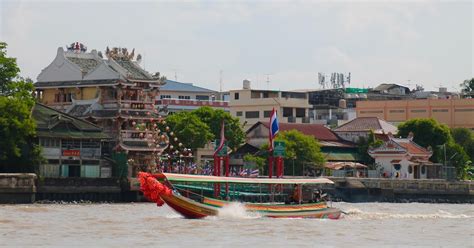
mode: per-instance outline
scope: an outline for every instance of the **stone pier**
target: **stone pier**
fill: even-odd
[[[35,201],[36,189],[36,180],[37,176],[32,173],[2,173],[0,176],[0,204],[11,203],[32,203]]]

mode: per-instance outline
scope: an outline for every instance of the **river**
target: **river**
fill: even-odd
[[[341,220],[295,219],[270,219],[246,215],[238,204],[224,210],[219,217],[208,218],[201,220],[190,220],[182,218],[167,206],[159,207],[151,203],[129,203],[127,204],[41,204],[19,205],[0,205],[0,246],[18,247],[33,246],[49,246],[64,247],[68,246],[107,247],[282,247],[396,247],[404,246],[433,247],[474,247],[474,206],[467,204],[380,203],[332,203],[347,213]]]

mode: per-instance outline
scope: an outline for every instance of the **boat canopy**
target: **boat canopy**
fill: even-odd
[[[214,183],[229,183],[252,184],[314,184],[334,184],[334,182],[326,178],[295,179],[277,178],[273,179],[267,178],[252,178],[230,177],[209,176],[201,175],[178,174],[172,173],[162,173],[169,181],[174,182],[191,182]]]

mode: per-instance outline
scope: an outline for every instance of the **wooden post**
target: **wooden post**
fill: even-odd
[[[230,168],[229,167],[229,157],[228,155],[224,157],[225,167],[225,176],[228,177],[229,177]],[[226,197],[228,197],[229,189],[229,185],[227,181],[226,183],[225,189],[226,191]]]
[[[269,163],[268,168],[268,174],[269,178],[272,178],[273,174],[273,155],[271,153],[273,152],[270,152],[270,155],[268,159]]]

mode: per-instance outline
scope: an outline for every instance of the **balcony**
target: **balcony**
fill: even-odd
[[[128,130],[121,130],[120,133],[121,133],[122,141],[140,141],[147,142],[150,138],[151,140],[150,135],[152,135],[155,133],[152,131],[146,131]]]
[[[169,105],[182,106],[194,107],[198,108],[203,106],[207,106],[217,108],[228,108],[228,101],[224,101],[216,100],[215,101],[199,100],[191,99],[193,100],[182,99],[168,98],[166,99],[162,99],[156,100],[156,104],[159,105],[166,105],[171,106]]]
[[[120,100],[120,104],[117,100],[103,100],[103,105],[105,109],[115,109],[119,108],[127,110],[136,110],[140,111],[143,110],[147,111],[154,110],[154,104],[153,100]]]

